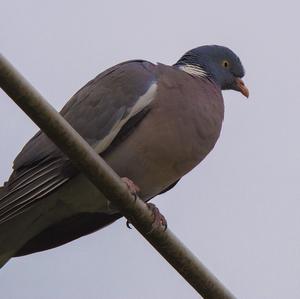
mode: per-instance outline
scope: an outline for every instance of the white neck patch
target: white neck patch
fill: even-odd
[[[206,77],[208,76],[207,72],[203,70],[200,66],[197,66],[189,64],[186,64],[181,66],[180,65],[179,69],[188,73],[194,76],[199,77]]]

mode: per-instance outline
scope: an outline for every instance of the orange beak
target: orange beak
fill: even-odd
[[[236,81],[237,90],[241,92],[244,96],[248,98],[249,96],[249,91],[248,89],[241,78],[237,78]]]

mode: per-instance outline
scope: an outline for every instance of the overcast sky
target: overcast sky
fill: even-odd
[[[245,81],[251,92],[249,100],[234,91],[224,92],[226,111],[222,134],[215,148],[205,161],[189,174],[171,191],[153,200],[168,220],[169,227],[238,298],[255,299],[300,298],[300,195],[299,182],[300,142],[299,55],[300,51],[299,30],[299,6],[296,1],[283,1],[277,4],[273,1],[173,1],[11,1],[1,2],[0,35],[1,51],[58,110],[85,83],[106,68],[124,60],[142,58],[155,62],[173,64],[187,49],[206,44],[227,45],[239,55],[246,69]],[[199,298],[195,292],[152,248],[135,230],[128,230],[125,225],[126,220],[122,219],[108,228],[53,250],[11,260],[0,272],[0,297],[4,299],[54,299],[82,299]],[[5,94],[0,92],[0,184],[10,175],[13,160],[22,147],[37,130],[36,126]]]

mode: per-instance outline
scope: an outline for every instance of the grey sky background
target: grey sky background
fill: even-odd
[[[172,191],[158,197],[154,201],[168,220],[169,226],[178,236],[200,259],[238,298],[255,299],[300,298],[300,209],[299,168],[300,161],[299,119],[299,55],[300,51],[299,30],[299,4],[295,1],[274,2],[270,1],[191,1],[15,1],[1,1],[0,35],[1,51],[58,110],[70,96],[97,74],[110,66],[128,59],[143,58],[151,61],[172,64],[186,51],[199,45],[216,44],[228,46],[239,55],[246,69],[245,82],[252,93],[247,101],[240,94],[230,91],[223,93],[226,107],[225,120],[221,136],[215,148],[205,161],[184,178]],[[124,218],[108,228],[53,250],[11,260],[0,272],[0,297],[4,299],[102,298],[113,299],[132,298],[199,298],[193,290],[151,247],[135,230],[128,230]],[[13,159],[37,129],[25,114],[1,91],[0,96],[0,182],[5,181],[10,174]]]

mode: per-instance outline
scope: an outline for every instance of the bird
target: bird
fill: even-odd
[[[115,171],[129,188],[138,193],[139,197],[153,208],[149,201],[156,196],[168,191],[176,185],[180,179],[200,163],[213,149],[219,137],[224,117],[224,109],[223,90],[235,90],[248,97],[249,91],[242,79],[246,73],[238,56],[227,47],[216,45],[205,45],[189,50],[173,66],[141,60],[131,60],[115,65],[96,76],[71,97],[60,113],[71,125]],[[56,247],[98,230],[114,222],[122,216],[118,210],[110,204],[109,200],[88,180],[42,131],[39,131],[23,148],[14,161],[12,174],[0,189],[0,267],[13,257],[26,255]],[[163,215],[159,218],[166,225]]]

